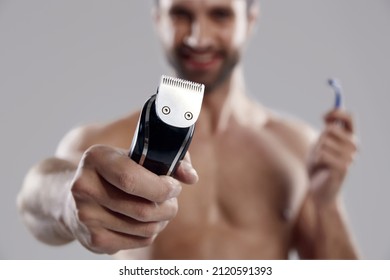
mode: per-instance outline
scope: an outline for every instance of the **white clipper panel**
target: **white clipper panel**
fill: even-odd
[[[204,92],[204,85],[202,84],[189,81],[182,79],[162,75],[156,98],[156,112],[158,117],[164,122],[172,126],[184,128],[195,124],[199,116],[201,108]]]

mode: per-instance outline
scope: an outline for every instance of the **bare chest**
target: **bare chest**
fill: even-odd
[[[279,161],[270,147],[251,137],[243,138],[224,139],[216,143],[208,144],[193,142],[190,152],[193,164],[199,175],[199,181],[197,185],[184,187],[179,199],[179,211],[176,217],[160,235],[154,245],[156,257],[163,258],[282,258],[287,257],[289,244],[289,235],[291,228],[290,219],[285,215],[296,203],[296,189],[291,183],[289,176],[282,167],[287,163]]]

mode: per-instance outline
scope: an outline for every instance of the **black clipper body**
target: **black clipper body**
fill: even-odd
[[[195,123],[199,115],[204,91],[204,85],[191,82],[180,79],[162,76],[160,85],[157,94],[153,95],[145,104],[142,110],[134,137],[129,155],[133,160],[158,175],[170,175],[174,174],[180,160],[182,160],[185,154],[188,149],[194,133]]]

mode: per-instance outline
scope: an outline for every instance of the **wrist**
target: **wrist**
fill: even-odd
[[[74,236],[76,226],[75,211],[75,203],[72,195],[70,191],[69,191],[65,197],[64,202],[62,208],[62,214],[59,218],[59,225],[61,229],[62,236],[70,240],[74,240],[75,238],[75,234]]]
[[[313,199],[315,207],[319,212],[336,212],[340,210],[342,205],[342,199],[341,195],[337,195],[334,197],[328,197],[326,198],[322,197],[318,197],[318,195],[313,195]]]
[[[78,211],[75,200],[72,193],[70,188],[66,197],[65,202],[63,205],[62,218],[62,223],[64,231],[63,230],[64,237],[70,238],[70,241],[76,240],[88,249],[90,250],[89,244],[91,240],[90,233],[88,229],[79,219],[78,215]]]

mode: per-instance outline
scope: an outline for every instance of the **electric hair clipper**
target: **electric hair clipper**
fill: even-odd
[[[177,78],[170,77],[162,75],[156,94],[150,97],[143,107],[134,136],[129,155],[136,162],[158,175],[172,175],[188,149],[194,133],[195,123],[200,113],[204,90],[204,85]]]

